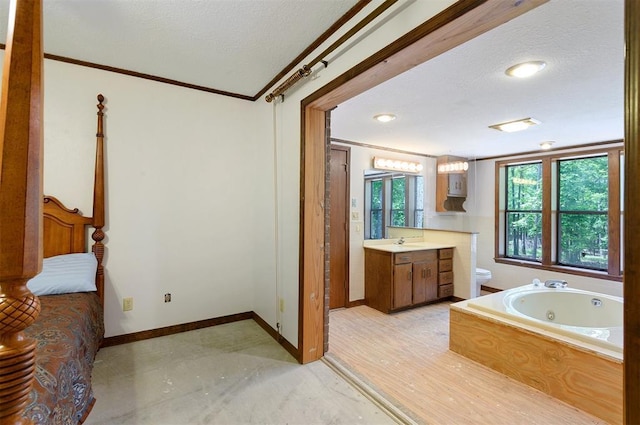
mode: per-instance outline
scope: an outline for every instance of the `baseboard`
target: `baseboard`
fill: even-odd
[[[275,330],[255,312],[252,312],[252,319],[260,326],[280,344],[290,354],[300,363],[301,362],[299,350],[295,347],[287,340],[280,334]]]
[[[255,312],[252,311],[215,318],[165,327],[105,338],[102,343],[102,347],[114,346],[148,339],[180,333],[233,322],[252,319],[270,335],[300,363],[300,358],[299,351],[294,346],[275,330]]]
[[[253,318],[253,312],[246,312],[226,316],[170,326],[127,334],[110,337],[105,338],[102,345],[104,347],[123,344],[148,339],[175,334],[222,324],[245,320]]]
[[[499,289],[483,285],[481,285],[481,290],[484,291],[492,293],[501,292],[502,290],[503,289]]]

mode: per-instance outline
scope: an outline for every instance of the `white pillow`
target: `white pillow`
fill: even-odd
[[[43,295],[96,291],[95,276],[96,278],[97,261],[93,253],[74,253],[45,258],[43,262],[42,272],[27,282],[27,286],[31,292],[38,296]]]

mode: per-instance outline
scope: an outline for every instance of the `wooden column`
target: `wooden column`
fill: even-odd
[[[640,231],[640,66],[640,3],[636,0],[625,0],[625,167],[624,254],[624,357],[624,423],[629,424],[640,424],[640,242],[638,238]]]
[[[298,348],[300,355],[299,362],[306,363],[317,360],[323,356],[324,340],[324,298],[325,294],[324,275],[325,266],[324,245],[324,236],[325,167],[325,111],[312,108],[305,108],[302,121],[307,123],[301,148],[302,166],[301,189],[301,244],[300,309],[303,313],[299,316],[299,329],[301,330]]]
[[[40,310],[39,300],[27,289],[26,282],[41,270],[42,258],[42,128],[43,62],[42,39],[42,0],[15,0],[11,2],[0,109],[0,352],[0,424],[29,424],[29,420],[21,418],[28,401],[35,369],[35,341],[26,338],[22,331],[34,322]]]

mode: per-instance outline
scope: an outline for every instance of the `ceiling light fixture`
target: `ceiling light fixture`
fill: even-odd
[[[418,173],[423,170],[423,165],[418,162],[407,161],[387,159],[378,157],[373,157],[373,168],[385,170]]]
[[[543,150],[550,150],[552,146],[554,143],[554,141],[547,141],[540,143],[540,148]]]
[[[525,119],[516,120],[508,122],[498,124],[490,125],[489,127],[500,131],[507,132],[514,132],[524,130],[534,125],[540,124],[541,122],[535,119],[531,118],[523,118]]]
[[[392,121],[396,119],[396,115],[392,114],[379,114],[372,117],[376,120],[380,122],[385,123]]]
[[[526,78],[532,76],[546,67],[546,63],[542,61],[530,61],[511,66],[505,72],[506,75],[518,78]]]

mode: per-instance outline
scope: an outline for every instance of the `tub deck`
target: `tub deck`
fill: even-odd
[[[581,343],[562,336],[556,337],[550,332],[497,315],[475,309],[468,306],[468,301],[451,304],[449,349],[563,401],[610,423],[617,424],[623,422],[623,365],[620,353]]]

